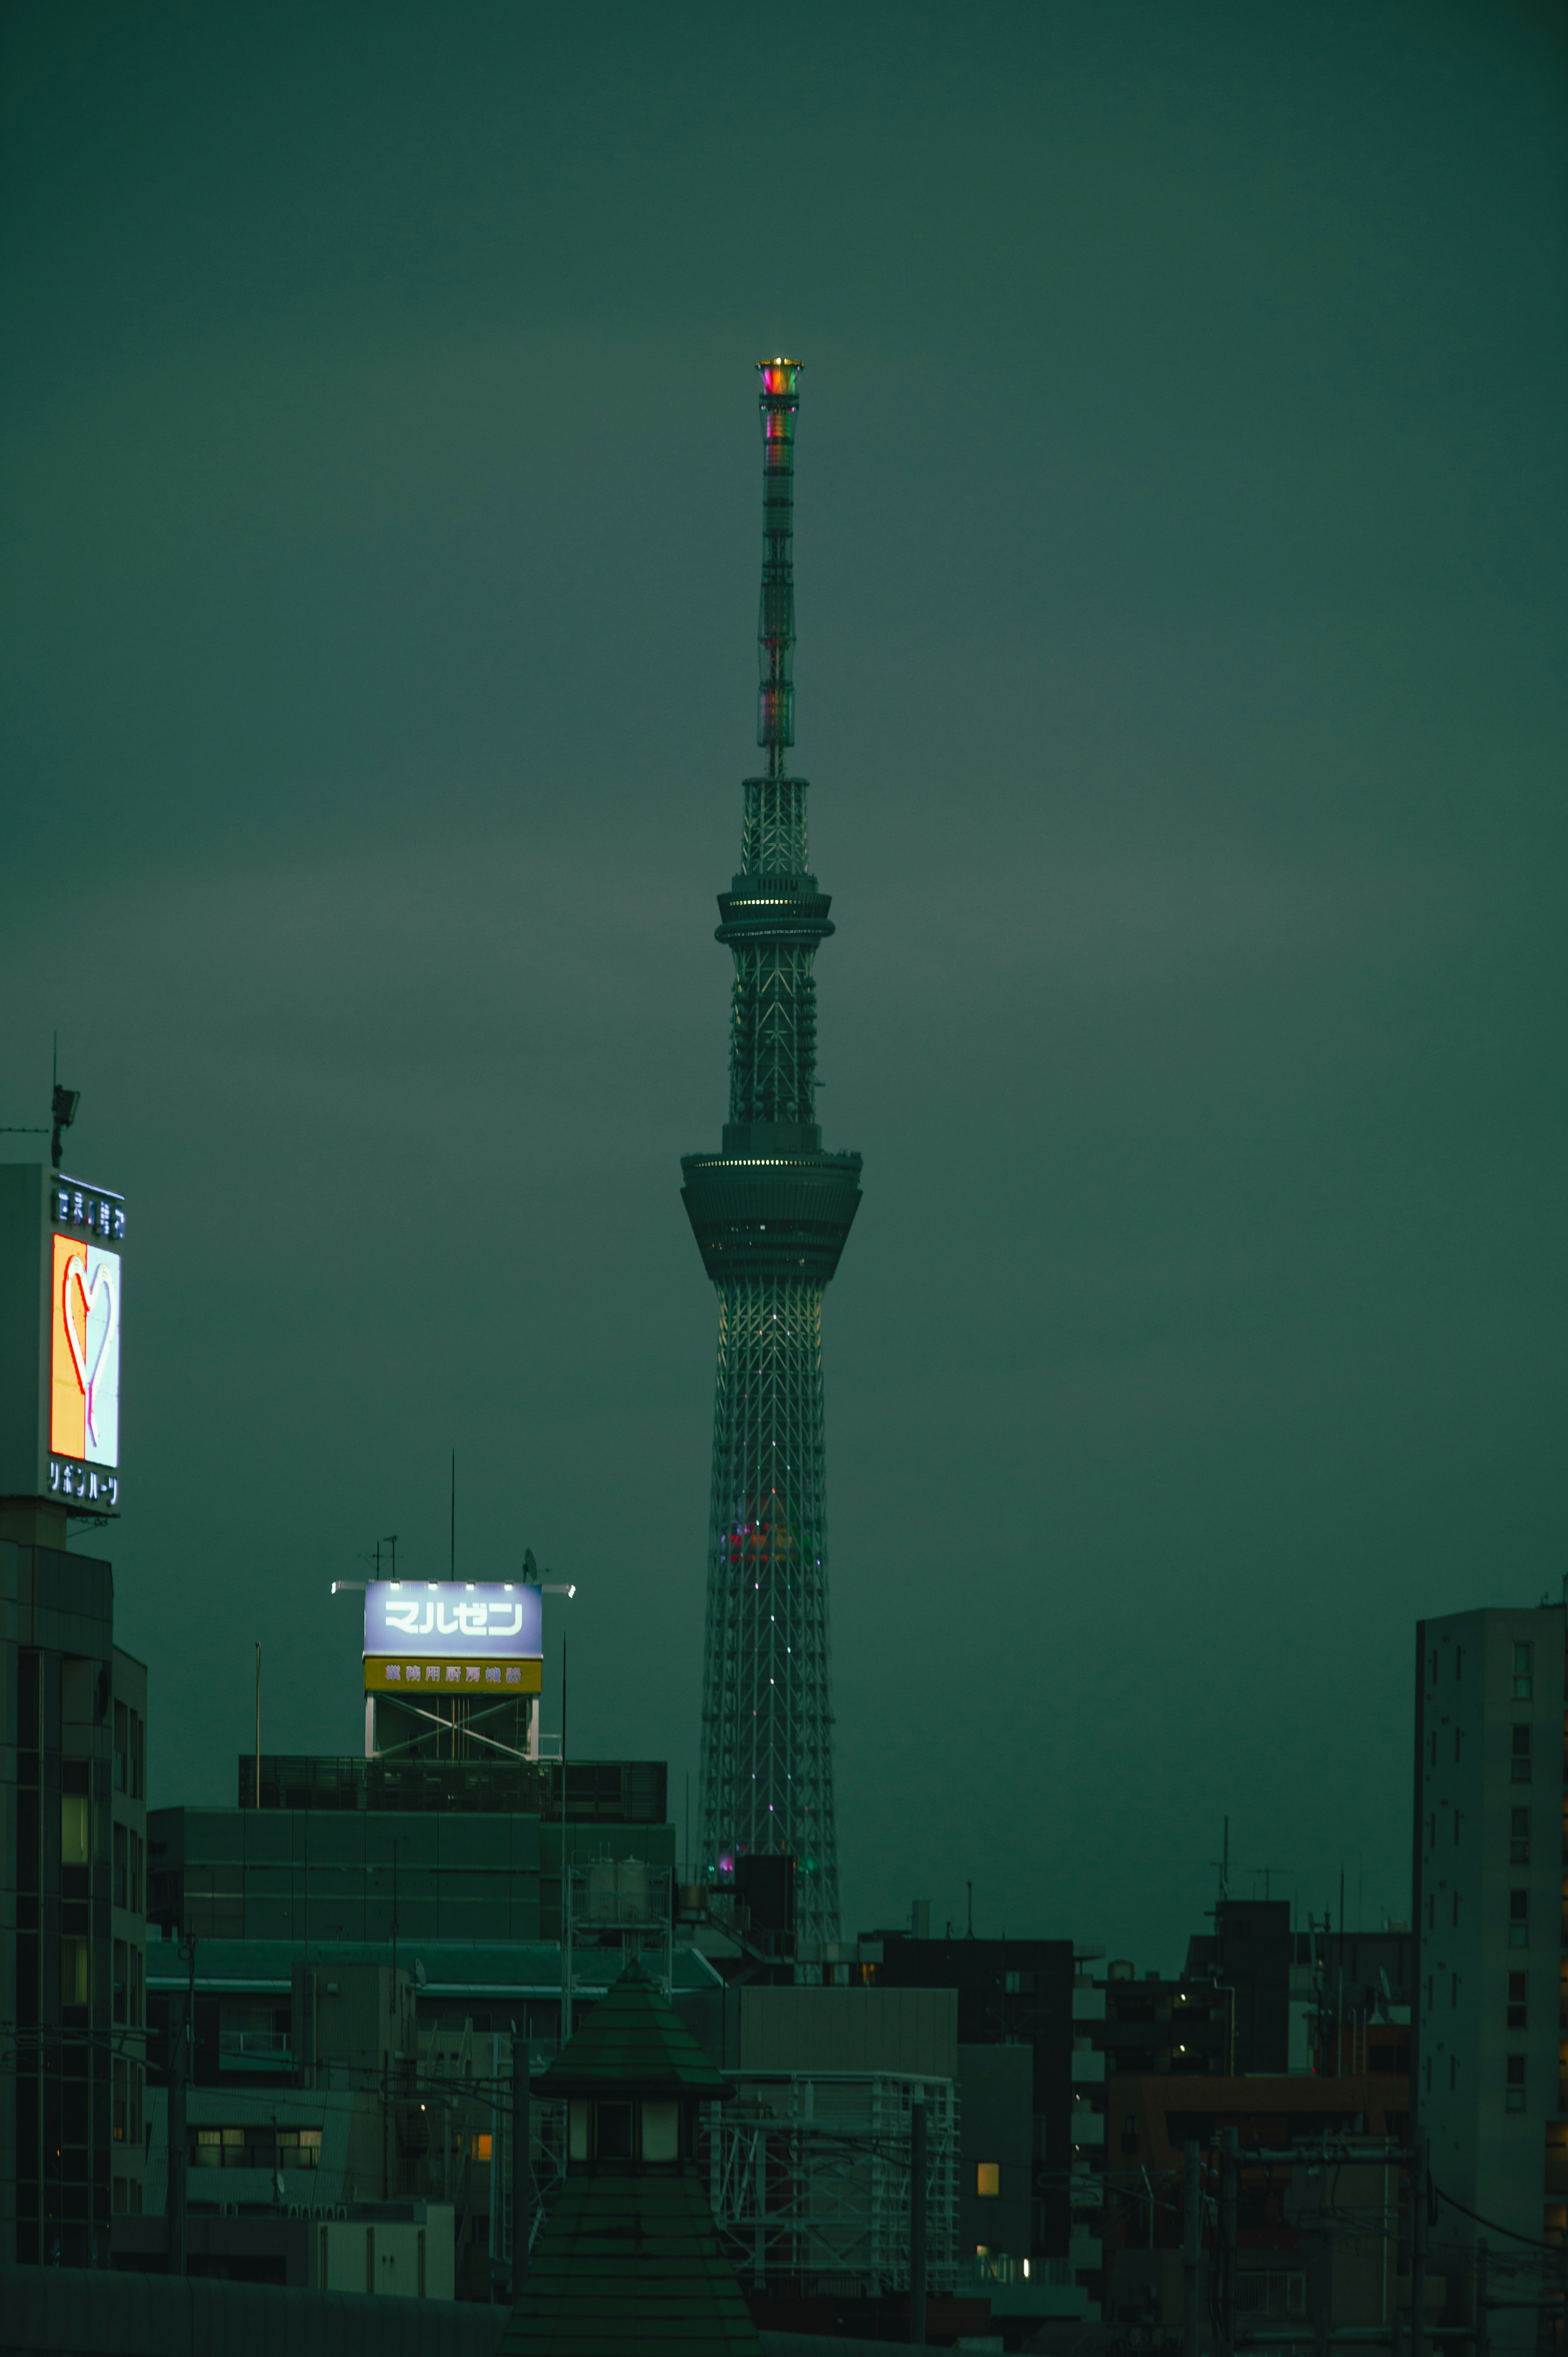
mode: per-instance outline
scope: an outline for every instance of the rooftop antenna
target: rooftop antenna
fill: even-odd
[[[62,1157],[62,1133],[74,1122],[81,1099],[81,1092],[61,1088],[58,1079],[58,1031],[55,1035],[51,1071],[51,1168],[59,1169]]]
[[[1220,1877],[1217,1904],[1223,1904],[1229,1897],[1230,1865],[1229,1818],[1228,1813],[1223,1819],[1222,1858],[1218,1861],[1210,1861],[1211,1865],[1219,1868]]]
[[[966,1884],[967,1902],[967,1921],[966,1938],[971,1941],[974,1938],[972,1918],[972,1880],[967,1880]]]
[[[53,1149],[51,1167],[58,1168],[60,1159],[59,1131],[70,1122],[79,1100],[79,1092],[63,1092],[70,1097],[70,1109],[62,1121],[58,1102],[62,1094],[58,1086],[58,1032],[54,1036],[53,1094],[54,1113]],[[0,1125],[0,1135],[50,1135],[49,1125]],[[1564,1581],[1564,1591],[1568,1596],[1568,1580]]]
[[[456,1544],[456,1451],[454,1446],[451,1454],[450,1555],[450,1578],[455,1581]]]

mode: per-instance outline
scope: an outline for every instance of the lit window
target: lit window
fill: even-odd
[[[1000,2164],[993,2161],[977,2163],[976,2171],[976,2192],[978,2197],[992,2199],[1000,2195]]]

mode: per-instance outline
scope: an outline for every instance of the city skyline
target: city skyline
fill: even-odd
[[[455,1445],[459,1576],[506,1577],[529,1546],[579,1594],[547,1609],[546,1725],[569,1620],[574,1748],[671,1762],[671,1815],[696,1789],[713,1329],[671,1176],[715,1122],[717,967],[700,912],[732,866],[736,754],[749,737],[756,436],[737,382],[759,351],[806,355],[811,494],[800,520],[819,864],[843,910],[820,1081],[826,1133],[864,1150],[875,1190],[832,1296],[833,1627],[840,1851],[848,1930],[932,1900],[934,1919],[1076,1934],[1173,1965],[1221,1838],[1316,1915],[1359,1878],[1369,1918],[1408,1906],[1411,1631],[1417,1618],[1559,1592],[1563,1114],[1556,1076],[1563,859],[1561,37],[1543,12],[1206,8],[1179,29],[1152,8],[798,17],[789,42],[713,11],[655,28],[629,10],[550,29],[478,6],[448,41],[352,7],[281,30],[247,16],[12,13],[0,36],[13,117],[0,270],[13,336],[4,393],[6,856],[0,866],[0,1119],[47,1120],[52,1035],[80,1105],[69,1166],[134,1205],[136,1268],[122,1341],[127,1509],[112,1536],[119,1642],[153,1662],[154,1800],[231,1801],[263,1641],[267,1747],[352,1752],[361,1741],[357,1626],[326,1591],[393,1528],[412,1577],[445,1575]],[[789,121],[789,189],[759,193],[758,124]]]

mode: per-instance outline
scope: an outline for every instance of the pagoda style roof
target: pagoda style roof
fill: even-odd
[[[572,2164],[545,2219],[497,2357],[760,2357],[760,2341],[730,2262],[721,2246],[698,2170],[689,2158],[672,2166],[643,2168],[628,2161],[579,2169]],[[538,2083],[542,2095],[597,2098],[710,2098],[722,2093],[724,2083],[662,1994],[634,1958]]]
[[[760,2341],[731,2264],[720,2246],[702,2183],[690,2164],[669,2173],[568,2175],[538,2239],[528,2276],[498,2351],[498,2357],[760,2357]]]
[[[626,2092],[629,2094],[682,2093],[721,2098],[726,2090],[721,2072],[707,2059],[693,2036],[634,1956],[537,2083],[544,2097]]]

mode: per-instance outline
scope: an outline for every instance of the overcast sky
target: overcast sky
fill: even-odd
[[[52,1032],[82,1104],[67,1166],[129,1196],[123,1523],[113,1537],[120,1639],[152,1665],[153,1801],[232,1801],[262,1640],[268,1749],[362,1748],[357,1615],[327,1589],[394,1530],[410,1574],[446,1571],[449,1450],[458,1451],[458,1575],[509,1577],[529,1545],[580,1594],[548,1609],[547,1727],[570,1612],[572,1750],[669,1759],[675,1816],[695,1764],[715,1309],[679,1200],[680,1153],[716,1143],[726,1099],[727,955],[711,939],[752,766],[760,468],[753,359],[800,354],[798,765],[813,781],[812,852],[840,930],[818,960],[826,1140],[865,1154],[865,1200],[825,1312],[838,1781],[846,1929],[901,1920],[913,1895],[980,1931],[1066,1934],[1168,1967],[1212,1901],[1220,1840],[1309,1910],[1407,1911],[1414,1618],[1560,1594],[1563,1569],[1564,56],[1561,11],[1521,5],[739,6],[17,5],[1,14],[0,1121],[44,1119]]]

